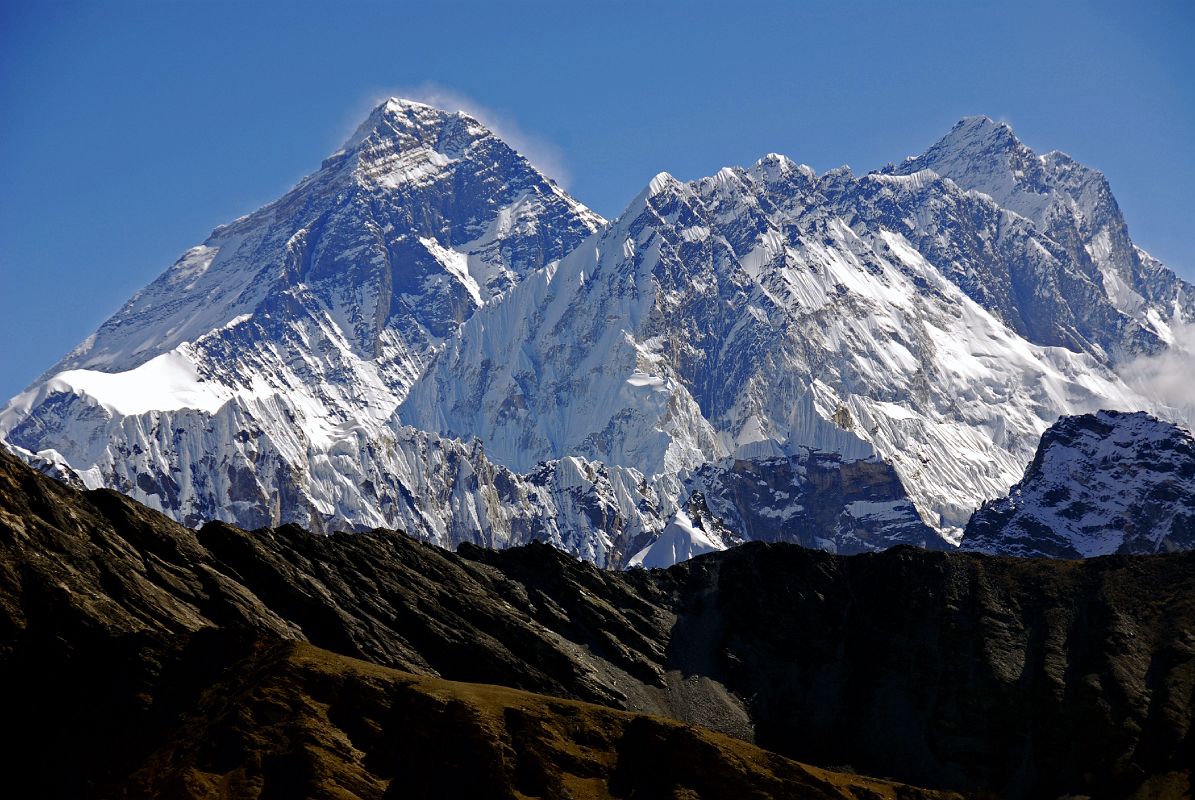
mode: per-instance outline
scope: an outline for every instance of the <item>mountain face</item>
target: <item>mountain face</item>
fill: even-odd
[[[997,297],[972,299],[962,278],[1017,263],[1041,278],[1039,293],[1060,304],[1070,289],[1051,277],[1071,270],[1070,253],[1030,220],[925,169],[911,175],[830,173],[820,177],[778,155],[745,169],[724,169],[714,177],[685,184],[660,174],[620,217],[554,267],[527,279],[501,301],[477,313],[436,357],[398,411],[405,423],[451,436],[480,436],[491,459],[518,469],[569,453],[653,475],[687,475],[721,459],[760,460],[759,470],[807,451],[837,452],[844,460],[877,459],[889,462],[923,520],[953,543],[976,506],[1006,489],[1031,457],[1039,436],[1059,415],[1103,407],[1142,408],[1149,403],[1124,386],[1105,350],[1088,338],[1019,330],[1002,319]],[[827,548],[847,546],[833,531],[824,533]],[[1109,306],[1106,312],[1131,329],[1131,320]],[[1019,308],[1015,286],[1004,299]],[[1074,333],[1078,329],[1062,320],[1055,327]]]
[[[327,362],[291,366],[297,378],[335,377],[335,366],[352,356],[371,362],[381,383],[399,396],[432,350],[481,304],[512,287],[527,274],[568,253],[604,221],[571,198],[474,118],[394,98],[376,108],[344,146],[283,198],[218,230],[127,303],[92,336],[44,375],[46,379],[68,370],[128,371],[188,343],[200,378],[233,375],[230,362],[259,376],[278,354],[263,352],[262,339],[269,339],[285,358],[294,355],[281,346],[319,354],[320,346],[341,345],[348,351],[327,355]],[[315,338],[304,346],[276,338],[284,324]],[[247,392],[255,387],[247,381],[226,388]]]
[[[1177,324],[1195,319],[1194,290],[1133,245],[1104,178],[1058,153],[1037,157],[1003,126],[981,117],[965,120],[923,155],[864,177],[839,169],[821,176],[778,155],[687,184],[662,173],[610,224],[578,204],[473,118],[393,99],[377,108],[344,147],[283,199],[214,232],[0,413],[0,435],[11,450],[50,472],[124,492],[190,526],[217,518],[252,528],[293,523],[315,530],[399,528],[448,548],[466,542],[501,547],[544,539],[601,565],[656,564],[754,539],[794,541],[845,554],[908,544],[952,546],[975,509],[1016,481],[1041,435],[1059,416],[1105,408],[1154,409],[1115,372],[1126,358],[1165,350]]]
[[[1195,553],[1107,557],[1078,562],[929,552],[907,547],[846,558],[785,544],[750,543],[662,570],[605,571],[541,544],[498,551],[465,544],[457,555],[389,531],[314,536],[292,526],[249,533],[217,521],[193,531],[111,490],[76,491],[0,452],[0,684],[7,689],[0,761],[12,777],[36,780],[39,796],[87,797],[178,796],[444,796],[448,786],[467,796],[631,796],[677,796],[928,797],[940,794],[825,770],[836,765],[934,788],[1005,797],[1178,797],[1189,790],[1195,687]]]
[[[908,175],[928,169],[966,189],[985,194],[1005,209],[1029,220],[1062,251],[1044,263],[1030,264],[1014,259],[957,276],[956,283],[1020,334],[1039,344],[1053,344],[1090,352],[1101,358],[1115,360],[1157,350],[1173,340],[1172,323],[1195,318],[1195,290],[1133,244],[1121,213],[1104,175],[1055,150],[1040,157],[1018,140],[1009,126],[983,117],[965,118],[923,155],[909,159],[890,173]],[[1041,292],[1043,286],[1055,287],[1055,292]]]
[[[197,411],[210,417],[231,403],[249,417],[291,418],[293,432],[267,431],[280,448],[320,444],[345,428],[386,419],[434,350],[473,311],[538,268],[572,250],[603,221],[560,190],[475,119],[393,99],[377,108],[340,151],[280,200],[215,231],[141,292],[10,406],[3,425],[11,442],[36,441],[91,464],[102,465],[100,449],[121,436],[114,430],[99,431],[92,419],[105,418],[142,428],[152,438],[151,412]],[[65,442],[40,432],[65,422],[73,429]]]
[[[451,544],[464,539],[503,544],[511,525],[488,507],[503,490],[482,491],[491,468],[476,448],[388,425],[391,414],[436,347],[480,306],[574,247],[603,221],[569,197],[475,119],[393,99],[377,108],[339,152],[282,199],[213,233],[205,243],[189,252],[0,414],[0,431],[10,445],[61,471],[76,473],[86,485],[116,487],[189,524],[227,518],[251,526],[297,521],[314,528],[390,524]],[[576,479],[546,467],[528,491],[547,494],[563,479],[566,493],[578,488]],[[558,511],[539,502],[521,511],[540,528],[551,528]]]
[[[1022,480],[1012,487],[1007,497],[984,504],[969,521],[962,544],[964,550],[1034,557],[1084,558],[1115,553],[1149,553],[1195,549],[1195,439],[1188,430],[1144,413],[1102,412],[1062,419],[1047,430]]]

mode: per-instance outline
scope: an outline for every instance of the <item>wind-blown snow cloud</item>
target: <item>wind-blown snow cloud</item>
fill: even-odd
[[[567,189],[571,177],[563,152],[559,147],[541,137],[526,131],[508,114],[485,105],[458,91],[435,83],[424,83],[416,86],[390,87],[371,93],[369,107],[374,107],[391,97],[413,100],[450,111],[462,111],[476,118],[530,161],[534,166],[561,186]]]
[[[1174,339],[1170,348],[1156,355],[1140,357],[1124,365],[1120,370],[1121,375],[1129,385],[1150,399],[1168,408],[1176,419],[1190,427],[1195,426],[1195,324],[1179,324],[1173,326]]]

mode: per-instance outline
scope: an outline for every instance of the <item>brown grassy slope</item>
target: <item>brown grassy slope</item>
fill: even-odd
[[[170,737],[113,796],[373,798],[870,798],[945,798],[951,795],[803,766],[735,739],[673,721],[489,685],[457,683],[395,671],[298,643],[259,644],[199,697]]]

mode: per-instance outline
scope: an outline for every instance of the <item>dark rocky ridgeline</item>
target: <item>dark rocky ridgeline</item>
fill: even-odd
[[[315,536],[290,527],[249,533],[218,523],[194,533],[110,490],[80,494],[0,453],[0,679],[5,687],[7,774],[32,778],[42,795],[129,794],[331,796],[336,789],[364,796],[398,796],[435,796],[426,780],[495,776],[496,794],[606,796],[735,796],[722,781],[742,781],[739,796],[819,796],[795,777],[801,768],[691,726],[696,722],[799,760],[939,788],[1016,797],[1180,796],[1190,788],[1195,687],[1195,553],[1057,562],[924,552],[908,548],[847,559],[783,544],[750,544],[659,572],[606,573],[540,544],[501,552],[469,547],[454,555],[391,533]],[[490,684],[675,718],[689,727],[564,702],[427,679]],[[818,791],[871,797],[838,776]],[[898,789],[877,783],[880,797]]]

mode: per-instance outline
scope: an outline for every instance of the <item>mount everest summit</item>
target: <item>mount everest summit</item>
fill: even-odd
[[[609,224],[568,195],[475,119],[407,101],[391,100],[376,108],[344,147],[282,199],[213,232],[0,412],[0,434],[13,452],[61,477],[120,490],[190,526],[218,518],[250,528],[294,522],[315,530],[397,528],[449,548],[465,541],[500,547],[543,539],[602,566],[661,565],[747,540],[788,540],[847,554],[905,544],[956,546],[974,511],[1020,481],[1044,431],[1062,416],[1112,409],[1174,415],[1124,381],[1123,365],[1171,348],[1179,328],[1195,319],[1195,289],[1134,245],[1104,176],[1055,151],[1038,157],[1005,125],[980,117],[964,119],[922,155],[859,177],[844,168],[821,175],[778,154],[686,184],[662,172]]]

